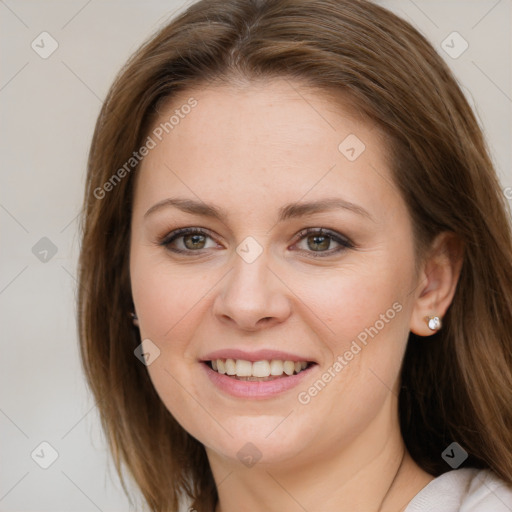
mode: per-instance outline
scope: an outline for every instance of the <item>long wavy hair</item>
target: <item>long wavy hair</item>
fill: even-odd
[[[394,179],[410,211],[419,258],[438,233],[451,230],[464,242],[465,254],[457,289],[442,329],[426,342],[411,332],[402,368],[399,413],[402,435],[409,451],[419,466],[436,477],[450,469],[440,455],[451,442],[456,441],[470,454],[464,466],[488,468],[512,484],[512,241],[509,209],[491,161],[489,150],[474,114],[451,71],[429,43],[415,28],[389,11],[366,0],[200,0],[172,20],[135,52],[115,79],[98,118],[90,149],[82,222],[82,242],[79,263],[78,315],[81,357],[86,379],[96,400],[106,438],[125,491],[130,499],[123,473],[126,468],[152,511],[176,511],[184,498],[199,512],[213,512],[218,496],[203,445],[185,431],[170,414],[155,391],[145,367],[133,354],[142,340],[129,315],[132,305],[129,269],[130,222],[136,167],[111,178],[144,143],[161,101],[171,99],[177,92],[218,82],[286,78],[323,91],[340,91],[360,113],[390,137],[388,152]]]

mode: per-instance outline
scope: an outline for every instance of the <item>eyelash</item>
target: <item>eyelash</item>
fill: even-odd
[[[337,249],[326,251],[310,251],[300,250],[310,254],[315,258],[320,258],[330,256],[355,247],[353,243],[348,239],[340,235],[333,231],[323,228],[306,228],[297,234],[298,239],[296,243],[311,235],[326,236],[333,241],[341,245]],[[199,228],[181,228],[170,233],[158,242],[160,245],[175,253],[185,254],[198,253],[207,249],[200,249],[196,251],[192,250],[186,250],[169,247],[172,242],[187,235],[201,235],[210,238],[212,238],[208,232]]]

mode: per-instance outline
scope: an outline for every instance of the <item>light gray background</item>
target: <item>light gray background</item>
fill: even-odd
[[[0,0],[1,67],[0,82],[1,150],[0,224],[1,228],[0,306],[1,318],[0,393],[0,511],[126,511],[130,509],[108,457],[94,402],[86,388],[79,363],[74,311],[76,263],[78,251],[77,217],[82,201],[87,152],[100,105],[117,71],[139,44],[187,5],[180,1],[43,1]],[[512,200],[511,0],[389,0],[378,2],[403,16],[427,36],[454,71],[484,129],[506,196]],[[45,440],[59,453],[52,466],[42,469],[31,457],[31,453]],[[44,30],[58,42],[58,50],[44,60],[30,46]],[[443,41],[460,51],[461,39],[445,39],[456,30],[470,46],[459,58],[452,58],[442,48]],[[45,236],[58,248],[55,255],[33,252],[32,247]],[[50,450],[42,446],[33,457],[40,461],[49,461]]]

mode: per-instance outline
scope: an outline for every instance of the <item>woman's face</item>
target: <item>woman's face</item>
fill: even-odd
[[[317,459],[350,446],[363,432],[374,433],[375,445],[367,450],[375,452],[384,435],[397,430],[396,409],[399,373],[418,289],[414,263],[412,224],[406,206],[393,183],[385,158],[386,146],[376,127],[355,120],[339,103],[292,82],[279,80],[242,87],[217,86],[180,93],[163,111],[150,136],[154,142],[138,171],[132,221],[130,268],[133,297],[145,351],[150,353],[147,369],[156,390],[166,407],[184,428],[206,446],[209,456],[233,459],[247,465]],[[176,233],[186,228],[200,233]]]

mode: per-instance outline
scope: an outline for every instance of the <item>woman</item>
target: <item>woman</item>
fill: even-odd
[[[203,0],[193,5],[138,50],[115,81],[99,117],[90,152],[80,264],[79,319],[82,356],[86,376],[97,401],[118,472],[127,467],[152,511],[178,510],[181,502],[200,512],[264,511],[505,511],[512,508],[512,241],[508,210],[481,131],[452,74],[429,43],[405,21],[371,2],[351,0]]]

